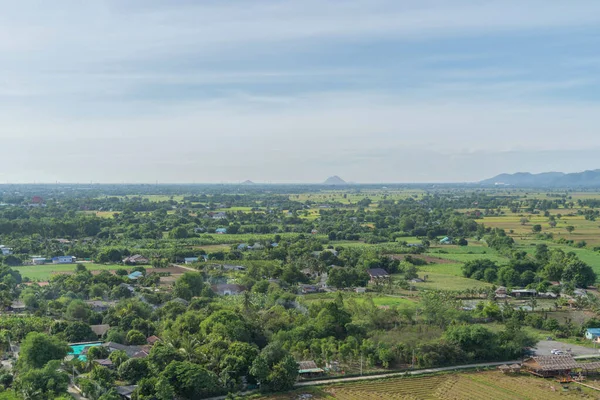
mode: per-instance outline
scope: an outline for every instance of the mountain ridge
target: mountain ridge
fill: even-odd
[[[483,185],[528,187],[568,187],[572,186],[587,187],[600,187],[600,169],[571,173],[555,172],[547,172],[535,174],[524,172],[518,172],[513,174],[503,173],[492,178],[480,181],[479,184]]]

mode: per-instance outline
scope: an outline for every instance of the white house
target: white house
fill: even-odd
[[[199,258],[197,257],[185,257],[184,260],[185,264],[191,264],[197,262],[198,262]]]
[[[46,263],[46,258],[42,257],[33,257],[32,260],[32,264],[35,265],[41,265]]]
[[[4,256],[13,254],[12,253],[12,249],[7,247],[3,245],[0,245],[0,250]]]
[[[76,258],[77,257],[69,256],[59,256],[57,257],[53,257],[52,260],[53,264],[70,264],[75,262]]]

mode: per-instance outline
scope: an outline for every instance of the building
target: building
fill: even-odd
[[[101,312],[106,311],[117,303],[116,301],[108,301],[94,300],[90,300],[85,302],[94,312]]]
[[[148,344],[152,346],[152,345],[156,344],[156,343],[161,341],[162,340],[158,337],[154,335],[152,335],[146,339]]]
[[[12,253],[12,248],[9,248],[3,245],[0,245],[0,250],[3,256],[11,255]]]
[[[33,257],[32,260],[32,264],[35,265],[42,265],[46,263],[46,258],[42,257]]]
[[[90,327],[93,332],[99,337],[97,338],[102,338],[107,332],[110,328],[110,325],[106,324],[101,324],[99,325],[91,325]]]
[[[444,245],[451,244],[452,244],[452,239],[448,237],[443,237],[445,238],[441,239],[439,243],[442,244],[446,244]]]
[[[511,291],[511,294],[515,297],[532,297],[536,296],[537,292],[535,289],[516,289]]]
[[[75,262],[76,261],[76,257],[72,256],[60,256],[56,257],[53,257],[52,259],[52,263],[55,264],[70,264]]]
[[[184,263],[187,264],[192,264],[196,262],[198,262],[199,258],[197,257],[187,257],[185,258],[184,259]]]
[[[298,371],[299,375],[303,378],[309,378],[316,377],[324,373],[324,370],[318,367],[315,361],[309,360],[311,361],[298,361]]]
[[[246,268],[243,266],[238,265],[224,264],[223,267],[224,270],[237,271],[245,271]]]
[[[144,276],[144,274],[140,271],[135,271],[131,273],[127,276],[127,277],[132,280],[136,280]]]
[[[227,218],[227,214],[224,212],[216,212],[212,217],[212,219],[221,220],[221,219],[225,219]]]
[[[364,287],[357,287],[353,290],[357,293],[364,293],[366,292],[366,288]]]
[[[553,377],[570,374],[571,370],[578,368],[578,364],[571,355],[554,355],[550,356],[540,356],[529,358],[523,362],[523,367],[531,373],[538,376],[545,377]]]
[[[225,234],[227,233],[227,229],[225,228],[217,228],[215,231],[215,233],[220,234]]]
[[[586,339],[591,340],[596,340],[600,338],[600,328],[587,328],[585,334]]]
[[[600,369],[600,362],[595,362],[579,363],[569,354],[564,355],[538,356],[527,359],[523,362],[522,367],[532,374],[543,377],[562,377],[570,380],[571,371],[576,371],[583,375],[593,374],[597,374]]]
[[[303,294],[316,293],[320,290],[319,289],[317,286],[313,285],[301,284],[300,286],[299,284],[300,292]]]
[[[131,385],[127,386],[117,386],[116,389],[117,393],[124,399],[131,399],[133,394],[135,390],[138,386],[136,385]]]
[[[240,285],[234,284],[219,284],[215,285],[212,285],[211,287],[213,291],[217,294],[222,295],[236,295],[242,293],[245,289],[245,287]]]
[[[149,259],[139,254],[135,254],[137,255],[130,256],[124,259],[123,258],[123,263],[128,264],[147,264],[149,263]]]
[[[387,271],[381,268],[374,268],[372,269],[368,269],[366,272],[369,274],[371,282],[375,282],[382,279],[386,279],[390,277],[390,276],[387,272]]]

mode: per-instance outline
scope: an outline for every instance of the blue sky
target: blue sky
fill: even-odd
[[[4,147],[0,182],[237,182],[249,179],[259,182],[319,182],[334,173],[354,182],[442,182],[475,181],[503,172],[558,170],[568,172],[599,168],[600,127],[600,2],[584,0],[466,1],[311,0],[295,1],[201,1],[123,0],[84,2],[72,0],[25,1],[2,1],[0,20],[0,138]]]

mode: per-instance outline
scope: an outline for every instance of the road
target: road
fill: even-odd
[[[497,362],[473,364],[457,366],[423,369],[410,371],[389,373],[383,374],[364,376],[342,378],[304,382],[300,382],[295,385],[297,387],[312,386],[336,383],[357,381],[379,379],[410,375],[417,375],[465,369],[471,369],[491,367],[507,364],[521,363],[521,361],[511,361]]]

